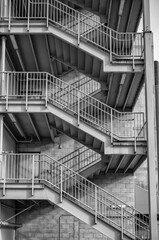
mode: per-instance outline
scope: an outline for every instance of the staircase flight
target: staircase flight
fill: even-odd
[[[74,205],[78,207],[78,211],[83,211],[84,209],[86,215],[91,214],[94,218],[94,227],[99,230],[100,224],[104,224],[105,227],[109,226],[109,227],[113,228],[113,232],[117,231],[125,239],[135,239],[139,240],[144,238],[149,240],[149,229],[148,218],[133,208],[99,187],[57,161],[46,155],[42,154],[3,154],[1,157],[1,173],[0,184],[3,194],[0,199],[6,199],[14,196],[16,197],[20,196],[27,199],[29,195],[27,193],[24,197],[21,187],[24,188],[23,184],[31,184],[32,198],[36,192],[36,188],[40,182],[44,184],[39,196],[43,196],[42,192],[45,188],[49,188],[52,193],[59,194],[59,206],[65,208],[66,200]],[[14,188],[14,184],[18,185],[19,183],[21,193],[19,195],[17,186],[16,194],[9,195],[9,192]],[[76,212],[72,213],[77,217]],[[44,197],[48,198],[49,194]],[[50,199],[54,202],[54,198]],[[83,221],[87,221],[84,218]],[[115,239],[120,239],[116,237]]]
[[[8,27],[10,31],[12,21],[20,19],[27,21],[27,29],[29,30],[30,25],[32,20],[36,20],[45,21],[47,28],[49,24],[52,24],[74,36],[77,40],[78,44],[80,44],[80,41],[86,41],[94,45],[99,48],[103,51],[109,52],[110,56],[110,61],[113,61],[113,56],[117,58],[125,58],[132,59],[134,64],[134,59],[141,59],[143,55],[143,38],[142,33],[126,33],[118,32],[102,24],[97,21],[92,17],[80,12],[57,0],[48,0],[40,1],[42,0],[30,1],[26,1],[10,0],[8,8],[8,15],[1,18],[8,21]]]
[[[120,112],[114,109],[85,93],[81,91],[77,88],[48,73],[36,72],[4,72],[6,73],[1,73],[1,77],[5,79],[7,85],[6,92],[2,94],[1,100],[4,100],[6,105],[6,110],[9,108],[10,100],[15,98],[25,101],[26,111],[30,100],[44,99],[46,107],[49,104],[53,105],[65,112],[77,118],[78,126],[82,121],[89,125],[110,136],[113,143],[113,139],[121,141],[124,140],[131,140],[135,141],[141,140],[145,140],[144,113],[140,112]]]

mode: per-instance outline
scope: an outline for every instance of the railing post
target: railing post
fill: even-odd
[[[112,62],[112,30],[110,28],[109,32],[110,30],[110,62]]]
[[[28,102],[28,74],[27,72],[26,79],[26,110],[27,112]]]
[[[6,112],[8,109],[8,102],[9,88],[9,73],[5,73],[7,74],[7,80],[6,93]]]
[[[47,17],[46,21],[46,25],[48,29],[49,14],[49,0],[47,0],[47,14],[46,19]]]
[[[136,153],[136,142],[137,140],[136,137],[137,139],[136,134],[136,127],[135,114],[134,115],[134,153]]]
[[[48,73],[46,73],[46,90],[45,103],[45,107],[47,108],[48,94]]]
[[[95,224],[97,224],[97,206],[98,202],[97,197],[97,186],[95,186]]]
[[[35,160],[34,156],[33,154],[32,165],[32,197],[34,194],[34,174]]]
[[[134,52],[134,36],[132,32],[132,50],[133,64],[133,72],[135,69],[135,65]],[[135,35],[135,37],[136,37],[136,36]]]
[[[28,13],[27,26],[27,31],[29,31],[30,19],[30,0],[28,0]]]
[[[124,218],[123,209],[123,205],[121,205],[121,240],[123,240],[123,236],[124,226]]]
[[[6,190],[5,186],[6,184],[6,154],[1,156],[3,156],[3,168],[2,172],[3,176],[3,196],[5,196]]]
[[[11,25],[11,0],[9,2],[9,19],[8,26],[8,30],[10,33]]]
[[[80,124],[80,92],[78,90],[78,127]]]
[[[63,182],[63,169],[62,164],[60,168],[61,173],[61,177],[60,182],[61,182],[60,187],[60,203],[62,203],[62,195],[63,189],[62,191],[63,187],[62,189],[63,184],[62,180]]]
[[[80,43],[80,13],[78,11],[78,46]]]
[[[113,118],[112,107],[111,110],[111,143],[113,143]]]

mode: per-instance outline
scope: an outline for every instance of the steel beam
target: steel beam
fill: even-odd
[[[28,34],[29,41],[33,55],[35,64],[36,66],[37,71],[39,71],[39,68],[37,59],[34,48],[31,36],[29,35]]]
[[[0,115],[0,155],[2,153],[3,149],[3,120],[4,116],[2,115]]]
[[[156,126],[157,142],[157,155],[158,171],[158,191],[159,189],[159,62],[155,61],[155,90],[156,106]]]
[[[153,48],[153,38],[150,26],[150,11],[149,0],[143,0],[143,5],[144,27],[143,25],[144,33],[145,55],[145,84],[146,102],[146,106],[147,128],[147,135],[148,151],[147,155],[148,167],[148,175],[149,197],[149,205],[150,227],[150,239],[155,240],[159,239],[158,238],[158,234],[157,215],[157,207],[156,194],[155,161],[155,135],[154,122],[155,116],[154,109],[155,111],[154,100],[154,88],[154,69]]]
[[[39,141],[40,141],[40,136],[36,127],[30,114],[29,113],[27,114],[32,126],[35,133]]]
[[[47,125],[50,135],[51,139],[54,144],[55,140],[54,134],[50,125],[49,120],[47,114],[44,114],[46,121]]]

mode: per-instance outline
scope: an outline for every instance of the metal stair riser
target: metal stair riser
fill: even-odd
[[[8,13],[10,15],[3,19],[9,20],[9,29],[12,22],[12,20],[16,20],[21,19],[27,20],[29,30],[29,23],[33,20],[45,20],[47,27],[49,23],[54,24],[76,37],[79,43],[81,39],[84,39],[91,43],[92,43],[103,50],[110,52],[110,55],[133,58],[141,58],[143,53],[143,42],[142,33],[120,33],[113,30],[107,27],[102,24],[101,25],[93,19],[79,12],[57,0],[51,0],[40,2],[42,1],[38,0],[34,3],[30,1],[26,4],[22,4],[17,0],[12,1],[12,4],[9,0]],[[72,26],[72,22],[78,23],[78,25],[74,27]],[[83,30],[88,31],[90,33],[83,33]],[[92,30],[93,31],[89,30],[91,25]]]
[[[78,122],[83,121],[88,124],[113,137],[118,139],[123,138],[140,139],[144,139],[144,114],[139,112],[138,113],[132,112],[134,113],[119,112],[105,104],[88,95],[66,83],[60,79],[50,74],[46,73],[31,73],[19,72],[13,73],[9,72],[1,73],[1,75],[5,78],[7,83],[6,92],[4,95],[6,99],[6,108],[9,103],[9,99],[14,98],[18,98],[23,97],[26,102],[26,107],[29,100],[34,99],[43,98],[46,102],[46,107],[48,102],[65,111],[74,116],[77,116]],[[60,89],[67,89],[66,94],[61,97]]]
[[[3,184],[3,193],[5,196],[5,188],[8,181],[14,183],[22,183],[28,182],[32,183],[32,195],[34,191],[34,183],[41,180],[55,191],[60,192],[60,200],[64,197],[74,202],[74,203],[95,215],[95,219],[99,218],[106,223],[121,231],[123,230],[125,234],[133,238],[142,239],[139,234],[144,232],[145,235],[148,239],[149,231],[148,218],[137,211],[132,207],[121,201],[115,197],[83,177],[74,172],[57,161],[43,154],[5,154],[1,156],[1,181]]]

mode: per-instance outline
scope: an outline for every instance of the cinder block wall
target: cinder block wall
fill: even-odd
[[[19,240],[108,240],[110,239],[92,228],[76,218],[65,211],[56,206],[51,206],[46,202],[41,202],[40,205],[35,207],[19,216],[17,220],[18,222],[23,224],[23,227],[16,230],[15,240]]]

